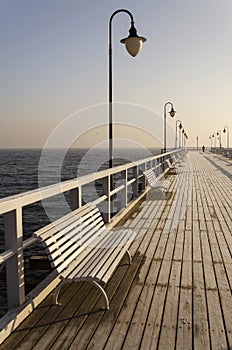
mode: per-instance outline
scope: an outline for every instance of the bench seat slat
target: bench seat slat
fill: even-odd
[[[109,232],[111,231],[104,231],[103,234],[96,238],[91,244],[92,251],[91,254],[85,256],[85,259],[82,260],[81,263],[77,266],[75,271],[72,271],[71,275],[70,273],[71,278],[75,278],[74,277],[77,273],[77,271],[81,271],[83,268],[92,257],[95,254],[99,254],[104,248],[106,252],[106,247],[110,247],[110,242]],[[93,258],[94,259],[95,259],[97,255]]]
[[[101,266],[107,263],[107,260],[111,260],[115,258],[114,257],[113,253],[122,250],[124,250],[124,254],[127,248],[125,248],[130,238],[126,237],[126,233],[122,231],[119,235],[117,231],[117,237],[115,237],[107,235],[107,240],[103,241],[105,242],[100,242],[100,246],[96,246],[92,255],[87,257],[86,262],[82,268],[79,267],[77,277],[83,275],[83,274],[88,275],[92,274],[95,275],[95,273],[99,270]],[[70,277],[74,277],[74,274],[71,274]]]
[[[111,261],[105,263],[98,272],[99,273],[95,274],[95,278],[100,280],[105,283],[108,281],[112,274],[115,269],[115,264],[118,265],[118,264],[122,259],[129,247],[131,243],[134,239],[136,239],[137,234],[138,233],[134,232],[133,233],[128,240],[127,238],[126,244],[125,242],[124,245],[123,249],[118,249],[120,248],[115,249],[113,253],[111,255]],[[115,253],[115,258],[114,256]],[[117,258],[116,256],[117,254]]]
[[[73,244],[70,248],[70,249],[62,253],[63,254],[56,258],[52,261],[53,268],[54,267],[56,267],[60,272],[61,270],[64,265],[63,263],[60,267],[59,265],[64,262],[67,265],[74,259],[78,256],[81,251],[86,247],[86,244],[89,244],[96,239],[96,235],[93,234],[91,234],[96,232],[96,230],[92,230],[90,231],[89,232],[89,236],[88,240],[85,241],[89,243],[75,244]],[[101,224],[100,223],[98,228],[97,226],[97,232],[100,234],[104,229],[104,227],[100,227]]]
[[[112,273],[121,260],[125,253],[127,251],[132,239],[136,237],[137,233],[133,232],[129,237],[124,236],[121,240],[119,246],[114,246],[111,248],[103,249],[102,248],[99,255],[99,249],[94,249],[82,263],[80,267],[80,264],[68,277],[70,280],[75,279],[73,280],[79,279],[84,277],[105,283],[110,277]]]
[[[53,258],[55,258],[55,252],[53,255],[53,251],[59,252],[57,251],[60,250],[60,254],[61,253],[67,249],[70,244],[71,246],[74,242],[78,243],[79,240],[80,245],[82,241],[84,236],[90,231],[90,228],[94,227],[96,231],[97,230],[104,225],[102,225],[102,219],[98,218],[95,223],[86,227],[85,230],[81,230],[82,226],[79,226],[79,227],[72,230],[68,233],[58,240],[56,240],[51,246],[51,242],[49,242],[48,247],[50,254],[52,254]]]

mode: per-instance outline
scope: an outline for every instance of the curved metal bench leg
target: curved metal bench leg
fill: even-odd
[[[58,303],[58,300],[59,294],[61,290],[64,285],[64,284],[69,283],[70,283],[70,282],[64,279],[63,281],[62,279],[62,281],[55,290],[55,293],[53,297],[53,304],[56,305],[60,305],[60,303]]]
[[[55,290],[55,293],[53,297],[53,304],[56,305],[60,305],[60,303],[58,303],[58,300],[59,294],[61,290],[64,285],[64,284],[68,283],[77,282],[81,282],[81,280],[72,281],[64,279],[58,286]],[[105,307],[108,311],[109,307],[109,301],[107,295],[105,291],[96,281],[92,280],[93,281],[86,280],[86,282],[89,282],[93,284],[99,289],[103,296],[105,301]],[[85,281],[84,279],[83,281]]]
[[[92,280],[91,283],[95,285],[101,292],[104,298],[105,302],[105,307],[108,311],[109,309],[109,301],[107,295],[105,291],[96,281]]]
[[[132,258],[130,253],[129,250],[126,250],[126,251],[128,258],[128,262],[130,266],[132,262]]]

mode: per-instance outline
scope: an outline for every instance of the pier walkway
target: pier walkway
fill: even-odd
[[[104,302],[98,290],[86,283],[77,283],[64,287],[60,296],[61,306],[52,306],[52,295],[48,296],[35,310],[9,337],[0,347],[0,349],[34,350],[65,349],[108,349],[143,350],[152,349],[165,350],[169,349],[186,350],[194,349],[209,350],[232,349],[232,211],[232,160],[216,154],[196,152],[189,152],[166,176],[171,183],[165,198],[156,191],[150,191],[145,199],[122,224],[138,231],[137,239],[131,244],[130,251],[134,257],[131,267],[123,263],[117,268],[106,288],[110,301],[110,311],[103,311]]]

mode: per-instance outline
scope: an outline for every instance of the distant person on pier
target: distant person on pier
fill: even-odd
[[[203,144],[202,149],[203,153],[205,150],[205,146]]]

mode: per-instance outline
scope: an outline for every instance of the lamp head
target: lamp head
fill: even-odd
[[[135,27],[134,26],[133,22],[131,23],[131,27],[129,30],[129,36],[126,38],[120,40],[121,43],[125,44],[127,50],[130,55],[134,57],[139,53],[142,47],[143,42],[145,42],[148,40],[145,38],[137,35],[137,31]]]
[[[174,117],[176,113],[176,112],[173,108],[172,106],[170,113],[169,111],[169,113],[171,117]]]
[[[179,129],[183,129],[181,128],[183,127],[181,123],[180,122]]]
[[[223,130],[223,133],[227,132],[226,131],[225,127]]]

